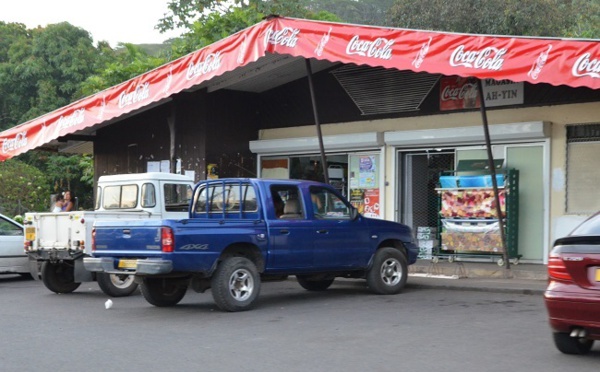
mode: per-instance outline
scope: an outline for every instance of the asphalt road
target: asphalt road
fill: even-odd
[[[293,280],[263,284],[258,306],[249,312],[226,313],[217,309],[209,292],[201,294],[190,291],[179,305],[169,308],[158,308],[150,305],[138,294],[125,298],[112,299],[113,307],[105,310],[106,297],[95,283],[85,283],[73,294],[57,295],[49,292],[41,282],[0,275],[0,371],[345,371],[545,371],[598,371],[600,364],[600,342],[588,356],[564,356],[553,347],[542,299],[539,295],[527,295],[416,288],[408,286],[402,294],[395,296],[381,296],[370,294],[363,281],[337,280],[328,291],[319,293],[305,291]]]

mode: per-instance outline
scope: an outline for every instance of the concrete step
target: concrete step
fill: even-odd
[[[496,263],[489,262],[489,263],[461,261],[450,262],[442,261],[435,263],[430,260],[419,260],[414,264],[409,267],[409,275],[413,274],[429,276],[456,276],[460,278],[509,278],[546,281],[548,277],[546,265],[540,264],[511,264],[508,270],[503,266],[500,266]]]

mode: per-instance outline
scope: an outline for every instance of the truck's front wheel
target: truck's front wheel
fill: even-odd
[[[377,294],[382,294],[386,295],[399,293],[405,285],[407,280],[407,265],[405,255],[397,249],[389,247],[378,249],[375,254],[372,266],[367,273],[367,283],[370,289]]]
[[[250,309],[259,295],[261,283],[257,268],[253,262],[246,258],[242,257],[232,257],[226,259],[219,264],[211,280],[211,285],[213,298],[218,307],[223,310],[232,312],[246,310]]]
[[[97,281],[99,286],[104,293],[110,296],[115,297],[123,297],[128,296],[136,290],[138,286],[134,281],[134,276],[132,275],[109,274],[103,273],[97,273]]]
[[[57,293],[70,293],[77,289],[81,283],[74,282],[74,267],[65,263],[52,263],[47,261],[42,264],[41,273],[43,284],[51,291]]]
[[[187,286],[180,278],[145,278],[141,285],[141,293],[148,303],[158,307],[166,307],[173,306],[180,302],[186,294]]]

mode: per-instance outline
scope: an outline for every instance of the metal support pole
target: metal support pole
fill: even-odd
[[[176,116],[176,112],[175,103],[171,101],[171,111],[168,117],[167,116],[167,121],[169,129],[170,141],[170,155],[169,159],[170,167],[170,173],[176,173],[176,156],[175,152],[176,146],[176,132],[175,128]]]
[[[506,270],[510,269],[510,264],[508,256],[505,234],[504,221],[502,214],[498,189],[495,166],[491,147],[491,143],[488,124],[485,102],[483,94],[482,84],[480,79],[476,79],[477,81],[478,94],[480,99],[480,108],[483,124],[484,133],[488,159],[494,194],[494,196],[500,229],[500,233],[503,251],[503,257]]]
[[[317,133],[319,143],[321,160],[323,173],[324,182],[329,184],[329,179],[327,171],[327,164],[324,149],[322,134],[317,110],[315,94],[312,77],[312,71],[309,59],[305,59],[310,93],[311,97],[313,112]]]

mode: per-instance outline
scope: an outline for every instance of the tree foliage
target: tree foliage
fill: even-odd
[[[537,36],[560,37],[568,36],[593,37],[600,20],[600,0],[508,0],[504,1],[484,0],[463,0],[450,2],[442,0],[422,0],[417,2],[410,0],[396,0],[388,13],[387,23],[391,26],[407,28],[468,33],[525,36]]]
[[[47,211],[50,204],[50,190],[46,177],[41,171],[34,167],[14,159],[0,162],[0,189],[2,192],[0,195],[0,212],[7,215],[12,216],[30,211]]]

